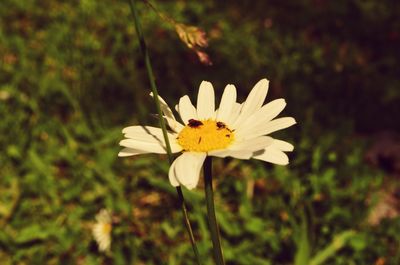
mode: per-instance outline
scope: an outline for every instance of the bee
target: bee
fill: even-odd
[[[226,127],[225,123],[221,122],[217,122],[216,124],[219,131],[220,130],[226,128]]]
[[[201,126],[202,125],[204,124],[201,122],[201,121],[193,119],[190,119],[188,123],[188,126],[192,128],[197,128]]]

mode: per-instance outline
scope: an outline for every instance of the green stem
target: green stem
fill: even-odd
[[[167,134],[167,130],[166,125],[164,121],[158,97],[158,90],[155,81],[155,79],[151,65],[149,53],[145,41],[141,27],[134,0],[130,0],[129,2],[134,19],[136,32],[138,36],[139,43],[141,51],[143,55],[148,76],[150,83],[151,89],[153,93],[153,97],[157,112],[159,116],[159,120],[165,141],[169,160],[172,162],[172,158],[171,149],[169,141]]]
[[[147,72],[150,83],[157,112],[159,116],[160,127],[161,127],[166,145],[166,149],[168,158],[171,165],[173,160],[170,143],[168,137],[166,125],[162,113],[158,96],[158,92],[150,60],[150,58],[141,27],[137,11],[134,0],[129,0],[131,11],[134,19],[136,32],[138,36],[139,43],[145,62]],[[199,255],[194,237],[189,218],[183,194],[181,188],[177,187],[176,189],[184,218],[185,225],[190,238],[191,243],[196,259],[198,265],[201,264]]]
[[[212,157],[207,157],[204,164],[204,170],[205,192],[207,208],[207,212],[209,227],[211,235],[213,246],[214,257],[216,264],[221,265],[225,264],[223,256],[218,225],[217,222],[215,212],[213,193],[212,180]]]

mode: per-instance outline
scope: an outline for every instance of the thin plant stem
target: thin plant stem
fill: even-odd
[[[163,117],[158,96],[158,92],[152,68],[149,53],[145,41],[141,27],[140,23],[139,18],[134,0],[129,0],[129,3],[133,17],[141,51],[144,57],[147,72],[153,94],[153,96],[159,118],[160,126],[161,127],[166,145],[166,149],[169,161],[171,165],[173,160],[170,143],[168,138],[166,125]],[[182,189],[178,186],[176,189],[178,197],[184,218],[185,225],[190,238],[190,240],[197,263],[199,265],[201,264],[199,254],[194,237],[188,213],[183,194]]]
[[[205,192],[207,208],[207,214],[209,226],[210,231],[213,245],[213,252],[215,261],[217,265],[223,265],[225,264],[223,256],[218,225],[217,222],[215,212],[213,193],[212,180],[212,157],[207,157],[204,164],[204,172]]]
[[[157,9],[150,1],[146,0],[143,1],[157,14],[160,18],[174,26],[178,23],[177,22],[171,18],[167,16],[166,16]]]

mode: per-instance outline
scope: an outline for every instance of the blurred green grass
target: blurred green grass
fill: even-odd
[[[255,161],[215,160],[218,217],[223,238],[224,253],[228,264],[293,264],[299,254],[314,256],[328,252],[334,238],[346,231],[355,231],[342,248],[335,250],[323,264],[399,264],[399,218],[382,220],[376,227],[367,223],[369,212],[368,199],[386,183],[388,172],[368,166],[364,158],[370,135],[385,130],[400,131],[394,115],[399,107],[400,8],[397,1],[356,1],[336,2],[303,0],[294,2],[260,1],[246,3],[207,1],[154,2],[160,10],[180,22],[200,26],[206,30],[210,39],[209,53],[214,65],[205,67],[179,40],[171,28],[143,3],[139,5],[143,25],[161,94],[172,106],[183,93],[194,96],[201,80],[212,81],[219,95],[227,82],[237,85],[242,100],[257,80],[266,77],[272,81],[268,100],[284,96],[289,104],[285,114],[296,117],[298,125],[276,135],[295,144],[289,167],[276,167]],[[146,155],[130,159],[117,158],[122,127],[133,124],[158,124],[150,114],[155,112],[149,94],[149,86],[135,35],[129,7],[125,1],[108,1],[2,0],[0,4],[0,150],[0,264],[195,264],[173,189],[167,179],[168,164],[164,156]],[[200,253],[206,264],[212,264],[202,185],[196,191],[186,193]],[[90,231],[96,213],[102,208],[112,209],[118,220],[114,228],[111,254],[99,253]]]

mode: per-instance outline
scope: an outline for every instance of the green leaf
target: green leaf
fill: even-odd
[[[21,229],[15,238],[15,242],[18,243],[24,243],[36,240],[44,240],[46,239],[51,235],[51,231],[50,231],[44,227],[43,227],[38,224],[31,224],[33,225]]]

